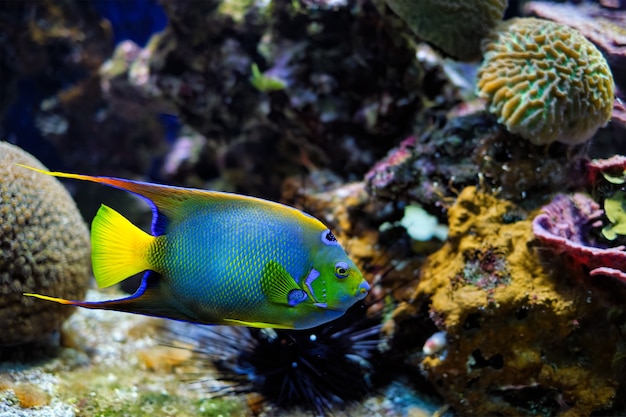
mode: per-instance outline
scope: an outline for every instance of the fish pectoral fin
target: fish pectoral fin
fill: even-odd
[[[224,324],[235,325],[258,328],[263,328],[286,329],[294,329],[294,326],[289,326],[269,323],[257,322],[250,322],[234,319],[223,319]]]
[[[303,291],[297,284],[294,279],[281,264],[275,261],[269,261],[264,267],[262,271],[261,282],[262,291],[270,302],[293,307],[294,294],[298,294]]]

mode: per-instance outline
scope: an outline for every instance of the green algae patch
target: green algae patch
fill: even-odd
[[[250,415],[250,413],[240,401],[224,398],[215,398],[211,399],[204,399],[197,402],[196,403],[197,416],[201,417],[230,416],[245,416]]]
[[[602,233],[604,237],[610,240],[614,240],[619,236],[626,236],[626,192],[618,191],[612,196],[605,199],[604,206],[605,213],[611,223],[602,229]]]
[[[192,384],[190,375],[194,373],[195,368],[184,360],[188,357],[179,353],[185,349],[175,349],[158,343],[162,338],[163,320],[115,312],[80,309],[63,328],[62,335],[64,347],[60,355],[45,365],[45,372],[55,377],[53,400],[70,406],[78,417],[89,417],[130,416],[134,417],[153,416],[193,417],[207,415],[223,415],[246,416],[247,406],[243,397],[225,397],[218,399],[208,399],[206,393]],[[89,291],[87,298],[91,300],[112,295]],[[211,373],[207,370],[201,377],[211,379]]]
[[[99,396],[86,397],[76,404],[77,416],[111,417],[126,416],[161,416],[165,417],[174,416],[186,417],[199,416],[243,416],[248,415],[240,401],[232,399],[210,399],[191,402],[184,398],[173,396],[163,393],[147,393],[139,395],[136,399],[126,401],[120,401],[113,398],[103,398]]]
[[[99,367],[87,367],[65,375],[66,381],[59,393],[62,399],[73,405],[78,417],[157,416],[167,417],[172,416],[182,417],[209,416],[246,416],[245,404],[240,398],[199,399],[203,393],[190,387],[188,382],[180,382],[177,375],[161,375],[143,370],[126,367],[115,369],[103,369]]]
[[[265,92],[277,91],[282,90],[286,88],[285,82],[277,78],[272,77],[268,76],[261,72],[257,64],[253,63],[251,66],[251,75],[249,79],[250,83],[260,92]]]

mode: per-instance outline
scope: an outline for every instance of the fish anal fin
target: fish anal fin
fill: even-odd
[[[294,305],[289,303],[293,297],[289,295],[294,293],[291,291],[302,291],[294,279],[282,265],[275,261],[269,261],[262,270],[261,283],[262,290],[270,302],[290,306]]]
[[[96,301],[87,301],[69,300],[37,294],[29,293],[25,293],[24,295],[55,302],[62,304],[92,309],[112,310],[117,311],[191,322],[202,322],[195,317],[179,309],[173,304],[168,302],[169,298],[163,296],[158,285],[159,274],[149,272],[144,275],[142,283],[138,290],[132,295],[128,297],[114,300]]]
[[[288,329],[294,329],[294,327],[292,326],[268,323],[258,322],[249,322],[241,320],[233,319],[223,319],[224,324],[231,325],[236,325],[249,327],[260,328]]]
[[[44,300],[55,302],[60,304],[69,305],[78,305],[76,304],[80,302],[65,299],[61,298],[53,297],[35,293],[23,293],[24,296],[32,297]]]

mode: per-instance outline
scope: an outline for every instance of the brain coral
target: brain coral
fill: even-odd
[[[0,142],[0,329],[0,345],[24,343],[43,338],[52,333],[73,310],[55,303],[44,303],[22,295],[23,292],[35,292],[73,299],[80,299],[84,297],[90,277],[90,255],[89,233],[74,202],[66,190],[56,179],[16,166],[19,163],[45,169],[40,162],[24,151],[5,142]]]
[[[398,16],[404,20],[411,29],[418,37],[435,45],[448,54],[461,60],[471,60],[478,59],[481,55],[480,45],[482,40],[501,20],[507,4],[507,0],[386,0],[387,4]]]
[[[484,61],[478,70],[477,93],[488,101],[489,111],[497,116],[500,123],[505,125],[509,131],[520,135],[536,145],[548,144],[557,141],[568,144],[579,144],[590,138],[598,129],[610,120],[614,97],[614,84],[610,68],[599,50],[581,34],[566,26],[537,18],[516,18],[502,23],[483,41]]]

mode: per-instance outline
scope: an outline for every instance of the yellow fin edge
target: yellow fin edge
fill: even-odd
[[[47,175],[58,177],[66,178],[70,178],[82,180],[85,180],[87,176],[83,175],[49,171],[41,169],[18,163],[16,165],[33,171]]]
[[[222,319],[227,324],[234,325],[238,325],[257,328],[263,328],[286,329],[294,329],[294,327],[290,326],[275,324],[259,322],[250,322],[234,319]]]
[[[42,299],[44,300],[56,302],[61,304],[70,305],[74,304],[72,301],[60,298],[52,297],[34,293],[23,293],[24,296],[32,297]]]

